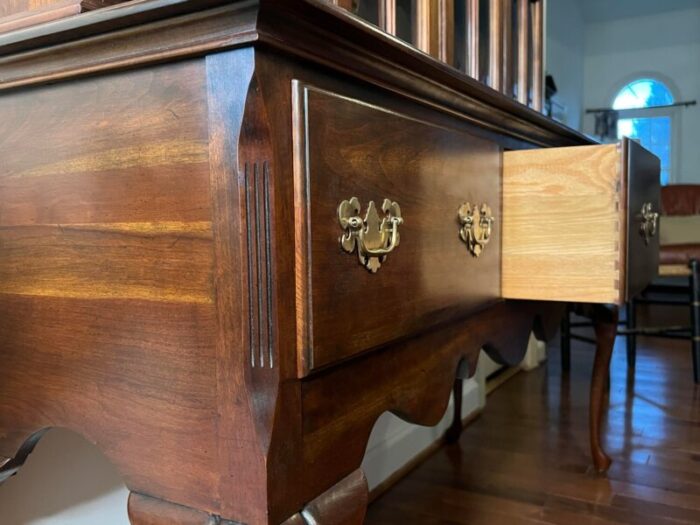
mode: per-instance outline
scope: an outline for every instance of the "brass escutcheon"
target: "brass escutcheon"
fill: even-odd
[[[357,250],[359,262],[372,273],[376,273],[386,258],[399,244],[400,238],[398,228],[403,222],[399,205],[395,202],[385,198],[381,208],[384,213],[384,217],[380,218],[374,202],[370,200],[364,219],[360,216],[361,208],[358,198],[354,197],[341,203],[338,208],[338,214],[340,225],[344,232],[340,239],[341,248],[349,254]]]
[[[492,231],[492,225],[495,220],[490,207],[485,203],[480,206],[471,204],[467,202],[461,205],[458,211],[459,222],[461,226],[459,231],[460,237],[467,245],[469,252],[475,257],[479,257],[485,247],[489,242]]]
[[[648,245],[650,240],[656,233],[659,214],[658,212],[653,212],[652,203],[647,202],[642,205],[640,214],[641,222],[639,232],[643,238],[646,245]]]

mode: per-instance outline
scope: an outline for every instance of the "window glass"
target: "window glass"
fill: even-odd
[[[660,181],[662,185],[667,185],[670,181],[671,124],[671,118],[667,116],[661,116],[657,117],[631,118],[620,119],[618,122],[618,138],[627,137],[639,140],[643,146],[654,153],[660,160],[661,166]]]
[[[613,103],[613,109],[618,109],[645,108],[669,105],[674,102],[673,97],[668,88],[662,83],[653,79],[640,79],[626,85],[618,94]]]
[[[646,113],[640,110],[673,104],[674,100],[670,91],[662,82],[652,79],[639,79],[628,84],[618,93],[613,103],[613,108],[621,111],[617,126],[618,138],[627,137],[638,140],[644,147],[652,152],[660,159],[661,165],[660,181],[663,186],[670,183],[672,138],[672,115],[669,110],[658,110],[651,116],[641,116]],[[668,115],[658,113],[668,111]]]

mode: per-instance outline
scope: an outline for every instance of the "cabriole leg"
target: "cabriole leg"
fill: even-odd
[[[302,512],[293,516],[284,522],[283,525],[361,525],[364,519],[368,502],[368,488],[366,479],[362,470],[358,469],[331,488],[306,505]]]
[[[128,514],[131,525],[234,525],[233,522],[223,520],[206,512],[193,509],[132,492],[129,497],[128,506]]]
[[[601,473],[607,471],[611,463],[611,459],[606,454],[601,445],[601,425],[606,396],[609,385],[609,368],[616,335],[619,314],[617,306],[595,305],[593,320],[596,338],[596,349],[590,393],[590,443],[593,462],[597,471]]]

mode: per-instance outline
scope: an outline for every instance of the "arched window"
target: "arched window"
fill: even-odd
[[[642,78],[629,83],[620,90],[613,101],[613,109],[618,110],[619,116],[617,127],[619,139],[626,136],[640,141],[643,146],[658,156],[661,162],[661,184],[665,185],[671,182],[673,121],[674,107],[668,107],[674,103],[674,98],[668,87],[661,81],[650,78]]]

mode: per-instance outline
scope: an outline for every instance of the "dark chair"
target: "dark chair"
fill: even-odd
[[[670,185],[661,188],[660,249],[660,261],[659,276],[643,293],[641,297],[633,299],[627,306],[627,328],[623,331],[627,336],[627,356],[629,366],[634,367],[636,359],[636,335],[690,340],[692,353],[694,381],[700,384],[700,185]],[[690,308],[690,326],[644,327],[637,326],[636,317],[636,307],[640,304],[661,304]]]
[[[662,205],[660,224],[661,243],[659,276],[639,297],[631,299],[626,308],[626,320],[621,323],[625,326],[617,334],[626,336],[628,366],[633,369],[636,362],[636,339],[638,335],[666,338],[691,340],[694,381],[700,384],[700,185],[674,185],[661,188]],[[637,308],[638,304],[658,304],[680,306],[690,309],[690,326],[641,327],[637,325]],[[570,332],[573,327],[592,326],[589,321],[570,323],[570,308],[562,323],[562,368],[568,371],[570,360],[570,340],[574,339],[595,344],[595,339]],[[588,318],[586,312],[578,312]]]

